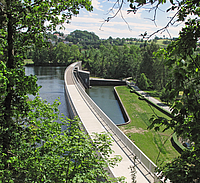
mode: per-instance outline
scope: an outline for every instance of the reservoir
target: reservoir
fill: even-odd
[[[46,99],[48,103],[53,104],[53,103],[56,99],[61,98],[58,100],[62,103],[58,106],[58,108],[61,114],[64,114],[64,116],[69,117],[69,115],[67,107],[65,100],[64,87],[64,72],[66,68],[67,67],[46,67],[42,66],[40,67],[28,66],[30,67],[25,67],[26,76],[31,74],[37,76],[38,80],[37,82],[38,86],[42,86],[39,91],[40,96],[42,99]],[[66,127],[63,126],[62,129],[64,130]]]
[[[65,116],[69,117],[69,115],[67,107],[65,100],[64,85],[64,74],[66,67],[47,67],[43,66],[37,67],[32,66],[30,67],[25,67],[26,76],[27,75],[36,75],[38,79],[37,84],[42,87],[39,92],[40,95],[42,99],[46,99],[47,101],[48,102],[52,104],[56,99],[60,98],[59,100],[61,103],[59,107],[60,113],[64,114]],[[124,119],[117,101],[115,98],[113,90],[113,86],[95,86],[90,89],[86,91],[89,95],[95,102],[109,117],[116,124],[120,124],[125,123]]]
[[[86,91],[88,94],[93,100],[104,112],[115,124],[121,124],[125,123],[125,121],[120,108],[118,102],[115,97],[114,92],[114,87],[112,86],[92,86],[92,88],[86,90]]]

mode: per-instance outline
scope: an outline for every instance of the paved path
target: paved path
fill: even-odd
[[[68,91],[68,96],[70,96],[71,102],[74,106],[75,110],[83,124],[85,129],[89,135],[93,134],[94,132],[97,133],[106,132],[110,133],[113,140],[112,147],[113,152],[114,150],[114,155],[119,155],[122,157],[122,161],[116,166],[114,168],[110,168],[112,172],[115,177],[123,176],[126,177],[126,181],[127,183],[131,183],[132,181],[130,166],[135,166],[136,170],[136,179],[137,183],[149,183],[154,182],[154,178],[150,172],[142,166],[141,161],[140,163],[137,159],[134,164],[134,155],[126,145],[122,142],[121,138],[116,135],[109,126],[101,117],[90,105],[80,89],[73,83],[69,75],[71,75],[72,69],[69,69],[65,76],[65,83],[67,84],[66,87]]]
[[[131,86],[139,93],[141,94],[146,98],[157,105],[161,107],[167,111],[171,112],[170,107],[166,105],[154,98],[149,95],[140,89],[132,82],[131,81],[130,86]]]

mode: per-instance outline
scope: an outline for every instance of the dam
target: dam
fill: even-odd
[[[68,107],[68,111],[71,118],[78,116],[82,123],[82,126],[85,132],[92,138],[92,133],[96,133],[107,132],[113,140],[112,148],[114,152],[113,156],[114,155],[119,155],[122,157],[122,161],[118,164],[119,165],[109,169],[110,175],[113,177],[119,177],[123,176],[126,177],[126,182],[131,183],[132,179],[131,171],[130,167],[135,167],[136,171],[136,181],[140,183],[153,182],[157,182],[157,177],[155,173],[154,173],[156,166],[127,136],[116,126],[113,122],[94,102],[86,93],[84,85],[89,86],[89,76],[84,72],[84,77],[80,78],[79,71],[81,68],[81,62],[76,62],[67,67],[65,71],[64,77],[64,81],[66,100]]]

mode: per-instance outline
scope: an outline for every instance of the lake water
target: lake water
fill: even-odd
[[[93,100],[104,112],[115,124],[120,124],[125,123],[122,113],[117,100],[116,99],[114,95],[114,87],[112,86],[92,86],[92,88],[91,88],[86,91],[88,94]]]
[[[67,107],[65,100],[64,87],[64,72],[66,68],[67,67],[25,67],[25,71],[27,75],[36,75],[38,79],[37,84],[42,87],[40,90],[39,95],[40,93],[41,98],[45,99],[50,103],[52,104],[55,100],[56,99],[61,98],[58,100],[62,103],[59,107],[60,112],[64,114],[65,116],[69,117],[69,115]],[[117,101],[115,98],[113,91],[113,86],[99,86],[97,87],[95,86],[90,89],[86,91],[90,96],[97,104],[113,121],[116,124],[124,123],[124,119],[123,117]]]

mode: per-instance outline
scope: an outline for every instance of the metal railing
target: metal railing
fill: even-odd
[[[70,65],[65,71],[64,76],[65,94],[67,102],[68,108],[69,114],[70,112],[70,117],[73,118],[76,116],[78,116],[78,114],[73,103],[68,91],[68,88],[66,82],[67,84],[67,73],[69,68],[70,70]],[[70,71],[68,72],[72,72],[70,74],[74,76],[71,78],[73,81],[74,85],[80,89],[81,87],[82,91],[84,91],[83,88],[84,87],[80,85],[76,79],[76,76],[74,75],[74,71],[76,67],[76,66],[80,66],[81,68],[80,62],[76,63],[78,64],[75,64],[74,68]],[[81,127],[80,125],[81,130],[85,131],[85,133],[89,135],[92,140],[92,136],[89,133],[87,129],[83,123],[82,123]],[[113,172],[110,168],[111,167],[107,167],[106,169],[108,172],[110,177],[115,178],[115,176]],[[102,155],[98,152],[96,153],[100,156]]]
[[[84,98],[90,106],[101,118],[101,120],[102,120],[108,125],[115,135],[119,136],[118,137],[130,151],[134,154],[144,167],[144,168],[148,170],[149,174],[150,172],[156,179],[155,168],[157,167],[142,151],[126,136],[114,123],[96,104],[88,95],[76,80],[74,75],[73,80],[75,82],[75,86],[76,86],[79,92]],[[74,68],[81,64],[80,63],[79,61],[77,64],[75,64]],[[73,75],[73,70],[72,73]]]

